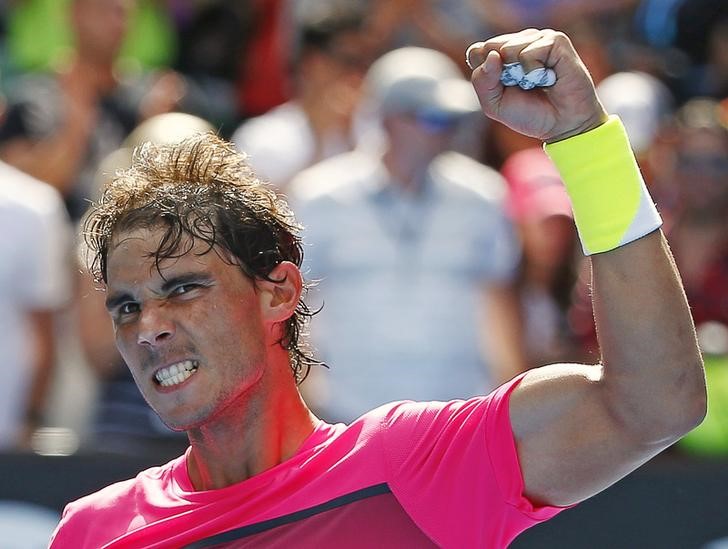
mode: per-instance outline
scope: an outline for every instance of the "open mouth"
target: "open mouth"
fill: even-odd
[[[190,360],[186,360],[158,370],[154,375],[156,381],[160,386],[169,387],[183,383],[197,371],[199,364],[197,361]]]

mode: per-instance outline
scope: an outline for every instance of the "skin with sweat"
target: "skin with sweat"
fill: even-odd
[[[302,401],[292,375],[287,351],[280,344],[280,324],[293,315],[302,291],[301,274],[294,264],[282,261],[269,275],[278,282],[248,280],[237,267],[199,244],[178,259],[161,262],[158,271],[150,254],[159,247],[160,229],[137,229],[117,234],[108,256],[108,305],[115,323],[117,344],[148,401],[170,426],[188,431],[192,448],[186,464],[195,489],[221,488],[255,475],[291,457],[317,423]],[[665,448],[700,422],[706,410],[705,381],[689,308],[666,241],[659,230],[613,251],[592,256],[594,310],[601,351],[600,364],[557,364],[529,371],[510,397],[510,417],[527,497],[536,504],[569,505],[598,493]],[[485,114],[519,132],[551,143],[598,127],[606,118],[591,80],[567,36],[555,31],[529,29],[476,44],[469,50],[473,83]],[[559,77],[554,87],[530,93],[503,87],[498,80],[503,64],[517,61],[528,71],[541,66],[553,67]],[[154,374],[176,362],[197,370],[183,382],[163,389]]]
[[[196,489],[209,489],[237,482],[271,467],[291,456],[312,430],[316,420],[305,407],[293,383],[282,378],[292,376],[286,351],[277,343],[280,337],[279,323],[292,313],[301,290],[300,274],[294,265],[284,262],[275,269],[276,279],[286,278],[279,284],[259,281],[254,284],[239,267],[224,259],[223,252],[196,241],[190,252],[178,258],[163,260],[158,270],[151,254],[157,247],[162,233],[160,229],[136,229],[116,235],[108,256],[107,304],[114,323],[117,345],[146,400],[169,427],[188,432],[192,447],[188,468]],[[191,362],[195,373],[181,383],[166,387],[159,383],[155,374],[175,364],[189,367]]]

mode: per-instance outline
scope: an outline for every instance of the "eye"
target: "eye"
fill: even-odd
[[[189,293],[190,292],[201,287],[199,284],[193,283],[184,283],[186,284],[181,284],[172,289],[169,295],[172,296],[177,296]]]
[[[135,302],[127,302],[120,305],[117,310],[117,316],[125,316],[135,314],[139,311],[139,304]]]

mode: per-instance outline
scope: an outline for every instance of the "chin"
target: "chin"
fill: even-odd
[[[173,410],[162,412],[156,408],[155,411],[163,423],[171,430],[177,432],[183,432],[200,427],[212,419],[215,414],[210,410],[204,410],[200,408],[195,408],[197,409],[184,411],[182,410]]]
[[[185,418],[183,419],[160,416],[160,418],[165,425],[171,430],[177,432],[187,432],[202,426],[208,422],[209,418]]]

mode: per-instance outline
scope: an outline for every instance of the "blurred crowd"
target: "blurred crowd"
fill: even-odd
[[[531,26],[556,28],[568,33],[591,72],[606,110],[622,117],[651,192],[660,209],[703,343],[711,393],[728,393],[728,101],[728,3],[711,0],[10,0],[0,3],[0,282],[0,347],[5,353],[0,390],[0,451],[85,451],[172,457],[185,446],[185,438],[166,429],[144,403],[117,352],[102,293],[84,269],[84,248],[76,235],[88,205],[108,178],[129,164],[133,149],[147,140],[171,142],[200,131],[215,131],[244,151],[259,176],[287,195],[305,230],[305,276],[315,283],[308,295],[310,308],[321,309],[310,326],[313,345],[328,368],[313,369],[301,388],[314,409],[327,421],[348,421],[372,407],[394,399],[448,399],[485,393],[523,370],[556,361],[598,361],[589,292],[589,268],[580,251],[569,204],[558,174],[537,143],[483,117],[469,83],[464,51],[471,42]],[[713,398],[708,421],[684,442],[684,451],[728,455],[728,396]],[[49,432],[66,443],[48,443]]]

